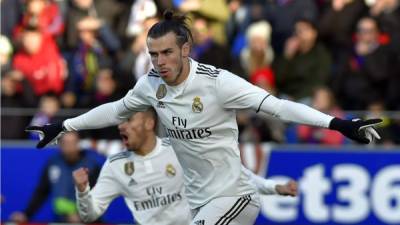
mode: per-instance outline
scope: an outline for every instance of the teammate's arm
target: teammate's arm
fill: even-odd
[[[90,190],[89,183],[89,172],[87,168],[82,168],[78,169],[73,172],[73,176],[75,184],[76,196],[76,202],[79,214],[83,222],[93,222],[103,214],[108,207],[112,200],[119,196],[120,192],[118,188],[118,182],[115,181],[114,176],[112,172],[108,162],[106,162],[101,171],[98,179],[96,184],[92,190]]]
[[[253,172],[243,166],[242,167],[242,171],[249,176],[252,183],[256,186],[257,190],[260,194],[267,195],[297,196],[298,193],[297,182],[296,182],[292,180],[289,181],[285,184],[279,184],[273,180],[271,179],[266,179],[253,173]]]

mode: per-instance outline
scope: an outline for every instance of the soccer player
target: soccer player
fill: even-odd
[[[147,44],[154,68],[146,75],[141,77],[133,88],[120,100],[99,106],[80,116],[66,120],[62,123],[50,124],[41,127],[35,126],[26,128],[30,131],[42,132],[43,138],[36,147],[41,148],[50,143],[54,143],[66,131],[100,128],[118,124],[133,111],[144,111],[151,107],[155,108],[176,153],[184,172],[184,180],[186,192],[193,216],[192,223],[217,224],[253,224],[260,209],[259,198],[247,174],[242,169],[238,145],[238,131],[236,119],[236,109],[252,109],[257,112],[264,112],[286,121],[338,130],[347,137],[366,144],[375,137],[380,138],[372,126],[382,121],[378,119],[352,121],[335,118],[301,104],[276,98],[264,90],[253,85],[228,71],[199,63],[189,57],[192,40],[191,32],[185,22],[185,18],[167,10],[163,19],[151,27],[148,33]]]
[[[76,189],[77,205],[81,219],[85,222],[92,222],[104,213],[113,199],[119,196],[124,196],[126,204],[139,224],[152,224],[189,225],[191,220],[191,215],[187,199],[184,192],[183,171],[169,142],[168,138],[161,139],[157,137],[155,132],[157,121],[157,115],[151,107],[148,111],[135,113],[127,121],[120,124],[119,129],[124,144],[128,150],[109,157],[103,167],[96,184],[92,190],[89,189],[88,178],[89,170],[85,168],[79,168],[73,172]],[[250,175],[259,192],[264,194],[297,195],[297,182],[291,181],[284,185],[277,185],[271,180],[266,180],[254,174],[243,167],[244,171]]]

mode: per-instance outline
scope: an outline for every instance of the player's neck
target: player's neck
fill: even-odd
[[[190,62],[189,58],[185,58],[183,61],[183,63],[182,70],[180,71],[178,79],[176,80],[174,84],[170,85],[171,86],[177,86],[181,84],[188,78],[190,71]]]
[[[153,151],[156,145],[157,139],[155,135],[149,135],[148,137],[140,148],[135,151],[135,153],[142,156],[146,156],[147,155]]]

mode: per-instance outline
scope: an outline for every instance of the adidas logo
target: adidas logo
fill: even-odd
[[[165,108],[165,104],[161,101],[158,101],[157,106],[155,107],[160,108]]]
[[[193,223],[196,225],[204,225],[205,224],[205,220],[198,220]]]

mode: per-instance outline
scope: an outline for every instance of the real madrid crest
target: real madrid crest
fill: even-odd
[[[157,99],[161,99],[165,97],[167,93],[166,85],[164,84],[160,84],[157,91],[156,95]]]
[[[166,169],[166,174],[168,177],[172,177],[176,175],[176,171],[172,164],[167,164]]]
[[[193,99],[192,110],[193,112],[198,113],[202,112],[203,110],[203,105],[200,99],[201,98],[197,96]]]
[[[125,162],[124,169],[125,173],[129,176],[131,176],[134,172],[134,163],[132,162],[127,162],[126,164]]]

